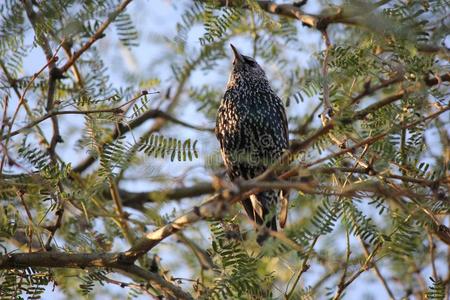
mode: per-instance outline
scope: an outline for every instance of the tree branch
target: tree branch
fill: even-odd
[[[336,157],[349,152],[356,150],[356,149],[366,145],[369,145],[383,138],[390,133],[393,129],[389,129],[389,130],[368,138],[355,144],[355,145],[346,148],[338,152],[327,155],[301,167],[309,167],[317,164],[327,160],[331,158]],[[399,127],[406,129],[413,127],[420,123],[437,117],[446,111],[450,110],[450,105],[429,115],[416,121],[406,125]]]
[[[12,76],[8,70],[3,60],[1,58],[0,60],[0,67],[2,70],[8,82],[13,89],[18,99],[21,99],[21,94],[18,87],[16,80]],[[22,102],[27,114],[30,119],[34,121],[35,118],[33,113],[30,107],[25,99],[24,100],[23,102]],[[39,126],[37,126],[37,131],[39,136],[43,143],[47,146],[49,146],[49,144],[44,134]],[[6,114],[7,110],[5,108],[4,112],[5,116],[2,121],[6,121]],[[5,137],[1,137],[0,139],[2,139]],[[3,131],[2,133],[0,136],[3,135]]]
[[[45,115],[37,119],[25,126],[19,129],[14,131],[9,134],[10,137],[17,135],[21,133],[25,130],[29,129],[48,119],[58,115],[75,114],[80,114],[84,115],[102,113],[118,113],[116,114],[123,113],[122,108],[127,105],[134,102],[145,94],[145,95],[149,93],[144,92],[123,104],[116,107],[107,109],[89,110],[84,110],[62,111],[50,111]],[[6,134],[5,136],[1,136],[0,140],[6,138]]]
[[[156,274],[145,270],[137,266],[124,261],[124,253],[82,253],[78,254],[59,252],[36,252],[34,253],[17,253],[0,255],[0,269],[24,268],[31,267],[60,268],[78,268],[82,269],[91,267],[110,268],[131,277],[137,277],[145,279],[155,288],[163,293],[169,299],[193,299],[191,295],[183,291],[179,288]]]
[[[373,94],[377,91],[402,81],[404,80],[403,74],[401,73],[400,73],[390,79],[382,81],[381,83],[373,87],[367,86],[369,87],[365,88],[363,92],[356,96],[351,99],[351,104],[353,104],[358,103],[361,99],[365,97]]]
[[[387,97],[361,110],[355,112],[354,117],[356,119],[362,119],[369,114],[374,112],[379,109],[396,101],[402,99],[406,95],[411,93],[417,91],[417,87],[413,86]],[[450,82],[450,72],[441,75],[437,78],[428,78],[424,79],[425,84],[429,87],[436,85],[442,82]],[[354,102],[354,99],[358,100],[363,97],[359,96],[356,98],[354,98],[352,102]],[[381,83],[380,88],[385,87]],[[393,79],[390,82],[392,83],[396,81]],[[364,94],[365,96],[370,94]]]
[[[86,51],[98,40],[104,37],[104,32],[108,27],[123,10],[130,4],[132,0],[125,0],[119,4],[113,12],[109,14],[107,19],[101,24],[97,30],[83,46],[78,50],[74,52],[72,56],[60,69],[61,73],[65,73],[76,61],[82,54]]]
[[[28,91],[33,83],[36,79],[53,61],[58,59],[57,58],[56,53],[59,51],[57,50],[51,60],[44,65],[37,73],[35,73],[27,84],[24,90],[19,99],[19,102],[14,113],[10,123],[9,126],[8,132],[5,139],[4,148],[7,149],[7,146],[10,138],[9,134],[11,133],[12,129],[13,126],[19,112],[20,108],[26,101],[25,97]],[[5,159],[6,156],[3,156],[0,165],[0,174],[3,173],[3,167]]]
[[[202,195],[213,193],[215,190],[212,182],[202,182],[190,187],[185,187],[170,189],[165,189],[146,192],[141,192],[137,193],[131,192],[124,190],[119,191],[120,196],[123,200],[124,207],[125,206],[131,207],[137,209],[142,208],[145,203],[155,202],[172,199],[173,200],[180,200],[184,198],[190,198]]]
[[[223,197],[222,195],[212,196],[210,200],[198,207],[194,207],[191,211],[186,214],[179,217],[170,223],[152,232],[147,234],[135,243],[136,244],[124,253],[128,261],[134,261],[149,251],[163,240],[173,234],[202,219],[219,218],[223,216],[228,209],[229,202],[225,200],[229,197]]]
[[[46,110],[49,111],[53,110],[54,106],[54,97],[56,89],[56,80],[62,78],[62,75],[60,71],[56,66],[56,61],[54,58],[55,56],[52,51],[49,40],[44,33],[42,29],[38,28],[38,16],[34,11],[32,2],[29,0],[24,0],[23,2],[26,13],[36,35],[36,40],[39,45],[43,51],[46,57],[49,67],[49,75],[48,84],[47,99]],[[57,142],[62,142],[62,138],[60,134],[58,121],[56,116],[51,116],[52,123],[53,129],[53,134],[49,144],[48,151],[53,161],[56,159],[55,149]],[[64,41],[62,41],[56,52],[58,51]]]
[[[322,30],[322,36],[325,44],[325,48],[324,59],[322,67],[323,92],[323,105],[324,109],[322,115],[321,113],[322,124],[325,126],[327,122],[327,118],[332,116],[333,114],[332,106],[330,100],[329,80],[328,75],[329,53],[332,46],[326,28]]]
[[[377,262],[373,262],[373,271],[380,281],[380,282],[385,289],[389,296],[391,300],[395,300],[395,297],[393,293],[386,280],[381,273],[381,272],[376,263]],[[368,247],[365,243],[363,239],[360,236],[359,239],[360,243],[363,248],[366,259],[370,254]]]
[[[355,24],[355,21],[350,18],[344,15],[343,9],[338,9],[336,13],[332,14],[326,14],[318,15],[305,13],[302,9],[292,4],[278,4],[273,1],[256,1],[263,10],[269,13],[299,20],[306,26],[314,28],[321,30],[325,29],[329,24],[336,23],[351,24]],[[240,7],[244,9],[249,9],[249,5],[241,5],[243,1],[229,0],[222,0],[216,1],[221,6]]]
[[[361,25],[366,27],[381,34],[384,34],[379,28],[379,24],[380,20],[370,18],[370,14],[382,6],[390,2],[390,0],[381,0],[376,3],[354,2],[350,5],[344,5],[336,8],[334,12],[325,11],[319,14],[311,14],[304,12],[298,5],[285,3],[279,4],[274,1],[256,1],[263,10],[268,13],[298,20],[304,25],[322,31],[332,24]],[[237,7],[244,9],[250,9],[249,5],[242,4],[243,1],[237,0],[218,0],[214,2],[220,6]],[[443,51],[449,51],[446,48],[428,44],[419,44],[416,46],[419,51],[427,53],[433,53]]]

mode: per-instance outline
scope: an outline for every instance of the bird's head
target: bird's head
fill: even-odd
[[[233,67],[230,77],[230,82],[235,81],[258,82],[267,82],[267,78],[264,71],[254,58],[241,54],[235,47],[234,45],[230,44],[234,54]]]

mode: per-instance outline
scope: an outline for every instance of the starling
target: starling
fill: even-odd
[[[285,110],[281,100],[272,89],[264,71],[254,59],[239,53],[235,47],[231,45],[234,55],[233,67],[217,115],[215,132],[220,144],[222,157],[229,176],[231,180],[242,179],[249,180],[261,174],[282,156],[283,152],[288,149],[288,125]],[[258,193],[242,201],[242,205],[250,218],[257,223],[273,230],[277,231],[276,209],[278,201],[281,197],[280,191],[272,190]],[[265,237],[259,235],[257,241],[261,244]],[[280,224],[283,228],[285,220],[280,220]]]

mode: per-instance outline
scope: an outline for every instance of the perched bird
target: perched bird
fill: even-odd
[[[215,132],[220,144],[222,157],[229,176],[231,180],[242,179],[248,180],[261,174],[280,157],[288,147],[288,125],[285,110],[281,100],[272,89],[264,71],[254,58],[243,55],[231,44],[234,55],[233,67],[217,115]],[[243,206],[249,217],[257,223],[273,230],[277,230],[276,208],[280,197],[280,192],[275,190],[259,192],[242,201]],[[286,215],[284,213],[279,225],[284,226]],[[259,235],[257,241],[261,244],[266,237]]]

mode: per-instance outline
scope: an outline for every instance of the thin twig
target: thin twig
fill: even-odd
[[[372,267],[372,260],[375,256],[382,244],[378,243],[374,250],[368,255],[365,261],[358,271],[357,271],[346,281],[342,284],[338,285],[338,289],[333,299],[334,300],[340,299],[341,296],[345,289],[356,279],[364,272]]]
[[[3,110],[2,122],[0,128],[0,136],[2,136],[5,128],[9,127],[8,126],[7,122],[8,122],[7,118],[7,114],[9,102],[9,98],[8,95],[5,95],[3,99],[4,104],[3,106],[4,112]]]
[[[332,47],[326,27],[322,32],[322,36],[324,40],[325,44],[325,48],[324,59],[322,67],[323,94],[323,105],[324,109],[321,115],[322,122],[324,126],[327,124],[327,118],[331,117],[333,114],[332,106],[330,101],[329,78],[328,73],[329,53]]]
[[[24,90],[19,99],[19,103],[18,104],[11,120],[9,124],[9,127],[8,132],[6,136],[4,145],[6,149],[10,138],[10,134],[12,130],[12,128],[16,119],[21,106],[25,101],[25,97],[28,91],[38,76],[55,60],[57,60],[57,56],[56,55],[58,51],[57,52],[56,50],[54,55],[38,72],[33,75],[31,79],[28,83]],[[0,174],[1,174],[3,170],[4,160],[4,156],[0,164]]]
[[[354,273],[344,284],[338,286],[338,290],[337,290],[335,295],[332,300],[336,300],[340,298],[347,287],[363,273],[374,266],[373,261],[377,253],[381,248],[383,245],[383,241],[379,241],[371,252],[366,256],[366,260],[365,261],[362,265],[359,270]],[[390,237],[398,231],[400,227],[400,225],[398,225],[389,235],[388,237]],[[410,220],[413,215],[414,214],[410,214],[405,218],[404,223],[406,223]]]
[[[429,230],[427,232],[429,244],[429,248],[430,262],[431,262],[433,278],[436,280],[439,278],[437,274],[437,271],[435,263],[435,244],[434,244],[432,235]]]
[[[29,0],[23,0],[25,10],[36,36],[36,40],[38,44],[43,51],[49,64],[49,74],[47,96],[46,110],[49,111],[53,110],[54,104],[54,97],[56,90],[56,81],[62,77],[60,72],[56,65],[56,61],[54,58],[55,54],[53,54],[49,41],[43,30],[39,30],[37,25],[38,17],[34,11],[32,2]],[[56,116],[52,116],[51,119],[52,120],[53,134],[47,149],[52,161],[56,161],[56,157],[55,148],[57,143],[62,141],[59,128],[58,120]],[[63,39],[56,51],[57,53],[64,42],[64,41]]]
[[[351,105],[358,103],[360,100],[367,96],[369,96],[378,91],[382,89],[402,81],[404,78],[402,73],[398,73],[397,75],[390,79],[382,81],[381,83],[373,87],[366,87],[363,92],[352,98],[350,102]]]
[[[118,286],[122,288],[133,288],[139,290],[156,300],[160,300],[161,299],[151,293],[150,292],[145,286],[145,284],[137,284],[130,282],[126,282],[120,281],[104,276],[102,279],[107,282]]]
[[[21,97],[21,94],[19,90],[16,82],[8,70],[4,62],[3,62],[0,57],[0,66],[2,70],[5,75],[8,82],[13,89],[18,99],[22,98]],[[28,101],[23,101],[23,105],[29,118],[33,121],[35,118],[33,112],[27,102]],[[44,134],[39,126],[37,126],[37,131],[39,135],[40,139],[44,144],[44,145],[48,146],[49,144]],[[3,136],[3,132],[1,132],[0,137]],[[6,115],[6,110],[4,112]],[[4,120],[6,120],[5,117]]]
[[[119,4],[113,12],[108,14],[108,18],[99,26],[97,30],[89,39],[79,50],[75,51],[71,57],[60,69],[61,73],[65,73],[78,59],[81,55],[85,52],[98,40],[104,37],[104,32],[120,13],[125,10],[128,5],[133,1],[131,0],[124,0]]]
[[[285,295],[285,300],[289,300],[292,296],[298,283],[299,282],[301,277],[310,267],[308,264],[308,261],[313,251],[315,245],[317,241],[320,236],[316,235],[308,251],[308,252],[303,260],[302,265],[291,288],[289,292]]]
[[[322,158],[316,160],[301,167],[309,167],[330,159],[355,150],[363,146],[372,144],[377,141],[383,138],[390,133],[396,128],[393,128],[386,131],[366,139],[350,147],[344,149],[338,152],[330,154]],[[411,123],[400,127],[405,129],[413,127],[418,124],[437,117],[446,111],[450,110],[450,105],[442,109],[435,112],[429,115]]]
[[[322,105],[322,103],[319,103],[313,110],[303,124],[296,129],[294,130],[290,130],[289,132],[294,134],[298,134],[300,135],[306,133],[308,130],[309,125],[312,123],[317,113]]]
[[[350,256],[351,254],[350,244],[349,229],[347,225],[346,228],[346,255],[345,262],[343,267],[344,269],[339,282],[337,286],[342,286],[345,284],[345,280],[346,278],[349,265]]]
[[[16,193],[19,199],[20,199],[25,210],[29,221],[28,230],[28,252],[32,252],[33,231],[34,223],[32,215],[30,210],[23,196],[24,196],[23,192],[18,190],[17,189]]]
[[[122,200],[120,197],[117,185],[113,178],[109,178],[108,182],[109,184],[110,191],[111,197],[112,198],[115,205],[116,211],[117,216],[119,216],[119,225],[125,237],[131,246],[132,245],[133,245],[135,241],[135,237],[130,229],[126,219],[126,215],[123,209]]]
[[[373,269],[376,275],[385,289],[389,296],[391,300],[395,300],[395,297],[386,280],[381,273],[381,272],[376,263],[374,261],[373,264]],[[360,237],[359,239],[364,251],[366,258],[370,255],[369,252],[369,250],[367,246],[364,242],[362,238]]]
[[[102,113],[122,113],[122,108],[127,105],[135,101],[144,95],[139,93],[139,95],[130,100],[123,104],[116,107],[107,109],[89,110],[83,110],[61,111],[53,111],[49,112],[45,115],[37,119],[25,126],[21,128],[10,133],[9,136],[10,137],[17,135],[21,133],[25,130],[30,129],[42,122],[54,116],[60,115],[75,114],[79,114],[84,115]],[[0,140],[6,138],[6,134],[5,136],[1,136]]]

